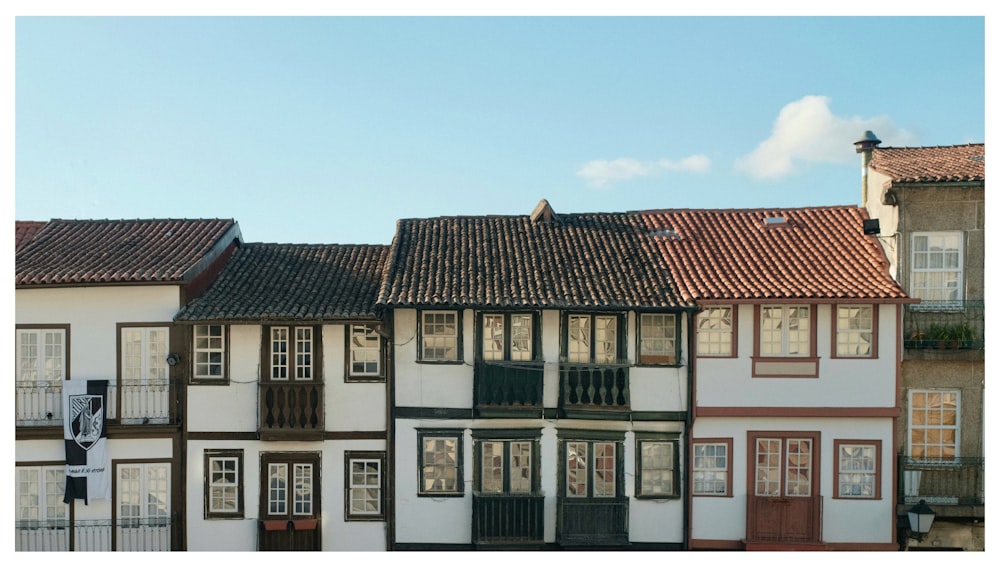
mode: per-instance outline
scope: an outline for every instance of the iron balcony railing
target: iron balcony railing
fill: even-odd
[[[93,551],[97,552],[114,551],[172,551],[172,537],[176,530],[177,517],[156,519],[100,520],[73,521],[61,520],[44,522],[34,521],[15,521],[15,551]]]
[[[542,392],[543,394],[544,367],[542,362],[484,361],[477,361],[474,370],[474,393],[475,407],[480,410],[540,410],[543,406]]]
[[[560,377],[560,405],[562,409],[628,409],[630,405],[629,388],[629,364],[589,364],[561,363],[559,371]]]
[[[562,497],[558,498],[558,542],[563,545],[624,545],[628,543],[628,499],[622,497],[603,499],[581,499]]]
[[[915,504],[922,500],[932,505],[984,506],[985,459],[981,457],[963,457],[946,460],[920,460],[900,455],[899,460],[900,489],[899,502],[906,504]]]
[[[984,329],[984,301],[925,302],[907,305],[904,313],[903,330],[904,347],[908,349],[945,349],[982,350],[985,344]]]
[[[473,544],[517,544],[542,543],[544,539],[544,494],[501,494],[481,493],[477,491],[473,493]]]
[[[260,387],[260,419],[259,426],[262,439],[273,440],[279,439],[302,440],[321,439],[324,434],[323,383],[299,381],[301,382],[261,382]]]
[[[169,380],[138,380],[121,383],[109,381],[106,419],[110,421],[125,424],[164,424],[176,422],[175,414],[172,410],[171,387]],[[15,381],[15,423],[20,426],[57,426],[62,424],[63,416],[63,381]]]

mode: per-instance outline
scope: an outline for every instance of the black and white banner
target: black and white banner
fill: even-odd
[[[100,499],[111,500],[111,477],[106,435],[106,415],[108,388],[108,380],[70,380],[63,383],[64,433],[66,460],[65,504],[75,499],[84,499],[85,503]]]

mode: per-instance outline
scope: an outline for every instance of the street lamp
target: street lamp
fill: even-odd
[[[918,504],[912,507],[908,512],[908,516],[910,531],[916,534],[916,538],[918,542],[922,541],[924,536],[930,532],[936,514],[927,504],[925,500],[920,500]]]

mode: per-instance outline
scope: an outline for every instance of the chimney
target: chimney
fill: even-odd
[[[869,166],[872,156],[872,149],[878,146],[882,141],[877,138],[872,131],[868,130],[863,134],[861,139],[855,142],[856,152],[862,154],[862,193],[861,206],[867,209],[868,193],[868,174]]]

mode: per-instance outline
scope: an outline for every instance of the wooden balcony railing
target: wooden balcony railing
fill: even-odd
[[[170,518],[139,520],[99,520],[75,521],[71,524],[68,520],[61,520],[45,522],[31,521],[16,521],[15,526],[15,551],[171,551],[173,547],[172,539],[176,531],[175,527],[177,517]]]
[[[260,413],[259,430],[262,440],[318,440],[324,437],[323,384],[312,382],[262,382],[260,386]]]
[[[542,543],[544,539],[544,495],[502,494],[488,494],[473,492],[472,538],[474,544],[515,544]]]
[[[560,544],[567,545],[624,545],[628,543],[628,500],[624,497],[604,499],[581,499],[562,497],[558,498],[558,539]]]
[[[628,410],[630,405],[629,390],[629,366],[624,364],[606,365],[564,363],[560,364],[560,408],[571,409]]]
[[[474,399],[476,409],[481,412],[516,412],[522,410],[539,411],[544,406],[542,397],[544,369],[542,362],[481,361],[477,361],[474,370]]]
[[[964,457],[941,461],[919,460],[900,455],[898,469],[900,473],[900,486],[899,503],[911,505],[923,500],[932,505],[984,506],[985,459],[981,457]]]
[[[169,380],[140,380],[121,383],[109,382],[106,419],[123,424],[161,424],[176,423],[176,414],[171,397],[171,386]],[[17,426],[58,426],[62,424],[63,416],[63,381],[17,381],[15,385],[15,421]]]

